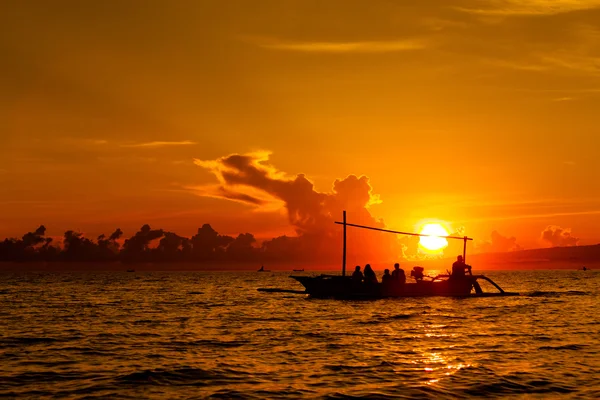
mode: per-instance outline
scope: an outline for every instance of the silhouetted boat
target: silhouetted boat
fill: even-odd
[[[271,272],[270,270],[266,270],[265,271],[264,266],[260,266],[262,267],[256,271],[259,272]]]
[[[457,279],[451,279],[449,275],[439,275],[428,280],[422,280],[411,283],[406,283],[388,287],[384,287],[382,283],[373,284],[355,283],[350,276],[328,275],[321,275],[316,277],[302,276],[291,276],[305,287],[305,293],[309,294],[314,297],[327,298],[369,298],[402,297],[444,296],[453,297],[485,297],[518,295],[518,293],[506,292],[490,279],[483,275],[467,275],[463,278]],[[498,289],[499,293],[484,293],[477,279],[486,280]]]
[[[303,269],[293,269],[293,272],[302,272],[305,270]]]
[[[127,269],[126,272],[135,272],[135,269]]]
[[[337,298],[368,298],[401,297],[441,296],[458,297],[486,297],[519,295],[518,293],[506,292],[497,284],[484,275],[467,275],[459,277],[453,277],[449,275],[439,275],[435,277],[420,277],[411,283],[393,284],[385,286],[381,283],[371,284],[353,281],[351,277],[345,275],[346,253],[346,230],[347,226],[413,236],[435,236],[420,234],[394,231],[366,226],[346,223],[346,211],[343,215],[343,222],[335,222],[343,225],[343,260],[342,275],[298,276],[290,276],[305,287],[305,293],[314,297]],[[498,289],[498,293],[484,293],[477,280],[485,280]],[[468,237],[442,236],[447,239],[459,239],[464,241],[463,252],[463,259],[466,260],[466,249],[467,241],[473,239]]]

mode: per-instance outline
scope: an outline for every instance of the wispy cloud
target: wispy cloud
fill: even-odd
[[[600,57],[584,55],[574,54],[563,52],[561,53],[550,54],[541,56],[541,61],[550,66],[560,69],[569,70],[583,73],[596,75],[600,74]]]
[[[537,213],[518,215],[505,216],[493,217],[487,217],[471,219],[468,220],[456,221],[457,223],[478,222],[500,221],[529,219],[550,218],[569,216],[579,216],[596,215],[600,215],[600,210],[588,210],[586,211],[560,212],[548,213]]]
[[[165,147],[170,146],[177,146],[196,145],[197,142],[186,140],[182,141],[156,141],[139,143],[131,144],[122,144],[121,147],[145,148]]]
[[[600,76],[600,57],[591,56],[583,54],[569,53],[564,51],[562,52],[552,52],[535,54],[523,60],[510,60],[492,59],[482,60],[486,64],[501,68],[533,72],[548,73],[557,73],[575,75]],[[589,92],[594,92],[598,89],[586,90]]]
[[[108,144],[108,141],[103,139],[97,139],[70,137],[63,137],[59,139],[63,145],[77,146],[100,146]]]
[[[526,16],[553,15],[589,9],[600,8],[600,0],[497,0],[488,3],[492,6],[485,8],[457,8],[461,11],[473,14],[496,16],[509,16],[513,15],[518,16]]]
[[[303,42],[297,41],[287,41],[265,38],[255,38],[248,41],[263,48],[274,50],[311,53],[383,53],[398,52],[423,49],[428,45],[425,40],[419,39],[400,39],[386,40],[364,41],[307,41]]]
[[[201,197],[205,197],[228,200],[242,204],[252,206],[253,211],[266,212],[271,212],[283,209],[285,204],[280,200],[268,195],[261,191],[247,186],[236,186],[235,190],[231,190],[220,185],[216,185],[206,184],[208,185],[182,186],[184,190]]]
[[[486,59],[482,61],[486,64],[503,68],[525,71],[539,72],[548,70],[551,68],[549,66],[538,63],[534,63],[525,61],[512,61],[497,59]]]

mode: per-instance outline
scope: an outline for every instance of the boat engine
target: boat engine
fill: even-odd
[[[423,273],[424,269],[423,267],[415,266],[412,270],[410,274],[416,281],[420,281],[423,279],[424,275]]]

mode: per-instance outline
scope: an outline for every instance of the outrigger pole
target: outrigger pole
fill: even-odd
[[[342,275],[345,276],[346,264],[346,227],[348,226],[372,230],[391,233],[413,236],[424,237],[436,237],[448,239],[456,239],[464,241],[463,250],[463,260],[466,264],[466,255],[467,241],[474,239],[466,236],[461,237],[459,236],[443,236],[405,232],[391,230],[355,224],[347,223],[346,216],[346,212],[344,209],[343,214],[343,222],[335,221],[334,223],[343,225],[343,256],[342,271]]]

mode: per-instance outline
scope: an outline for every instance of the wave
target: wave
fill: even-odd
[[[47,344],[66,341],[70,339],[62,339],[50,337],[7,337],[0,340],[0,348],[4,347],[8,347],[18,345],[28,345]]]
[[[571,345],[551,346],[543,346],[538,348],[538,350],[575,350],[575,351],[584,349],[589,346],[582,344],[569,344]]]
[[[523,295],[529,297],[549,297],[570,296],[584,296],[593,294],[588,292],[573,290],[567,291],[536,291]]]
[[[164,369],[146,370],[127,374],[119,376],[116,380],[118,383],[128,385],[145,385],[168,386],[204,386],[219,385],[231,383],[258,383],[259,381],[252,378],[249,373],[226,369],[221,372],[189,367],[182,367],[176,369],[168,370]]]
[[[418,313],[414,313],[412,314],[400,314],[388,316],[375,316],[373,319],[365,321],[359,321],[358,324],[381,324],[391,322],[398,320],[405,320],[416,317],[422,314]]]

